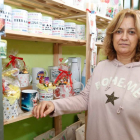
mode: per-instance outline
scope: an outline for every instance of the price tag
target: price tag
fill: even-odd
[[[5,40],[1,40],[0,43],[0,58],[6,58],[7,56],[7,41]]]

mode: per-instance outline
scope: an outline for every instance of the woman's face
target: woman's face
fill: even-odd
[[[122,23],[118,29],[113,35],[113,41],[114,49],[116,50],[117,56],[118,57],[124,57],[128,58],[126,57],[132,58],[135,54],[138,41],[138,35],[137,35],[134,23],[134,18],[130,16],[126,17],[125,17]]]

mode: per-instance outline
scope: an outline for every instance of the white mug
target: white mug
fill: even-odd
[[[37,83],[35,84],[39,83],[39,79],[41,76],[45,77],[45,71],[46,73],[46,78],[48,75],[47,69],[46,71],[44,68],[37,67],[33,67],[35,68],[32,68],[32,83]]]
[[[64,98],[68,97],[73,96],[72,89],[73,88],[69,85],[61,85],[55,89],[54,92],[54,97],[56,98],[60,98],[58,99],[63,98]]]
[[[60,68],[57,66],[50,66],[48,67],[49,79],[52,83],[53,82],[55,81],[57,77],[60,73],[58,69]]]
[[[30,82],[31,84],[32,79],[31,75],[27,74],[18,74],[19,84],[20,82],[20,87],[25,87],[29,86]]]
[[[73,82],[73,90],[76,96],[77,95],[80,93],[81,89],[85,89],[84,88],[84,85],[82,83],[75,80]],[[82,85],[82,88],[81,87]]]

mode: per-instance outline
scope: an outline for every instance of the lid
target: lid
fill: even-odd
[[[77,58],[73,58],[72,61],[72,63],[77,63],[78,62]]]

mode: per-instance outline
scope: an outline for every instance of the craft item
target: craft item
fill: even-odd
[[[48,75],[47,69],[46,71],[44,68],[37,67],[33,67],[35,68],[32,68],[32,83],[37,83],[35,84],[39,83],[40,76],[41,77],[47,77]]]
[[[30,75],[28,74],[19,74],[18,77],[20,83],[20,87],[25,87],[29,86],[30,82],[31,84],[32,79]]]
[[[76,38],[76,23],[69,22],[65,22],[65,37],[72,38]]]
[[[49,66],[48,69],[49,77],[51,82],[54,82],[57,77],[59,74],[60,73],[58,69],[58,66]]]
[[[18,104],[18,100],[14,100],[16,101],[11,105],[9,101],[6,97],[3,97],[3,108],[4,118],[5,120],[12,119],[18,116],[18,109],[19,105]]]
[[[1,40],[0,43],[0,58],[6,58],[7,56],[7,41],[5,40]]]
[[[22,90],[21,93],[21,106],[22,110],[27,111],[32,111],[33,108],[36,104],[37,106],[37,101],[38,97],[37,92],[38,94],[37,90],[33,90],[32,89],[28,90]]]
[[[28,12],[26,10],[18,9],[13,9],[12,12],[12,29],[16,31],[19,31],[28,32]]]
[[[65,32],[65,26],[64,28],[65,22],[62,20],[53,20],[52,23],[52,27],[53,27],[52,31],[52,35],[55,36],[64,37],[65,35],[64,36]]]
[[[98,29],[97,42],[103,42],[106,35],[106,29]]]
[[[73,81],[73,90],[75,94],[75,95],[79,95],[81,91],[81,89],[84,89],[84,87],[83,83],[75,81]]]
[[[12,7],[7,5],[4,5],[4,9],[0,10],[0,18],[6,19],[5,20],[5,29],[13,30],[12,29]]]
[[[35,137],[34,140],[49,140],[53,138],[54,136],[55,138],[55,129],[54,128],[44,133],[39,135],[40,136]]]
[[[57,87],[54,91],[54,97],[56,98],[60,98],[58,99],[63,98],[64,98],[72,96],[74,96],[73,88],[69,85],[59,85],[59,87]]]
[[[51,17],[43,16],[42,19],[42,30],[43,34],[50,35],[52,35],[52,18]]]
[[[53,89],[49,89],[48,87],[48,91],[44,90],[39,90],[39,102],[44,101],[48,101],[53,100]]]
[[[85,25],[76,25],[76,38],[81,40],[85,40]]]
[[[35,33],[39,34],[42,33],[42,14],[41,13],[37,13],[31,12],[33,13],[28,13],[28,32],[31,33]]]

